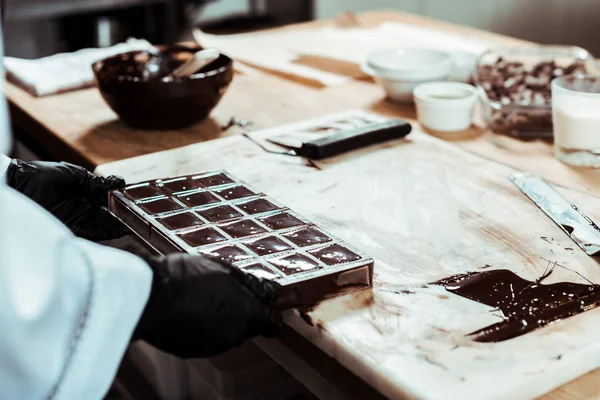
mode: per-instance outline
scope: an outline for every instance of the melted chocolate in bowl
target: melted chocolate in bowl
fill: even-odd
[[[499,342],[516,337],[544,326],[552,322],[572,316],[597,307],[600,303],[600,285],[582,284],[567,282],[556,283],[545,285],[539,282],[549,274],[534,282],[523,279],[511,271],[507,270],[493,270],[482,272],[469,273],[449,277],[434,283],[443,286],[449,291],[458,295],[498,309],[504,316],[504,320],[495,324],[483,328],[469,334],[477,342]]]
[[[233,78],[232,60],[223,54],[216,60],[193,75],[188,77],[176,78],[168,77],[174,70],[193,56],[201,48],[172,45],[150,51],[137,51],[109,57],[94,64],[93,68],[100,92],[107,103],[124,122],[133,127],[143,129],[180,129],[191,125],[207,117],[212,110],[216,106],[227,89]]]

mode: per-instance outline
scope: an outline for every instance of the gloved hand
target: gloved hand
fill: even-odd
[[[122,178],[111,176],[106,178],[97,176],[82,167],[66,163],[42,162],[24,162],[13,158],[8,168],[6,175],[8,185],[36,202],[51,213],[68,227],[75,235],[90,240],[98,241],[118,238],[128,233],[128,229],[116,219],[111,216],[106,207],[108,191],[124,187],[125,182]]]
[[[278,296],[280,287],[277,283],[257,278],[221,261],[199,256],[179,253],[147,260],[154,273],[153,284],[149,300],[131,340],[144,340],[161,350],[183,358],[208,357],[216,355],[240,345],[243,341],[259,335],[273,337],[278,333],[282,325],[282,319],[279,313],[270,308],[267,304]]]

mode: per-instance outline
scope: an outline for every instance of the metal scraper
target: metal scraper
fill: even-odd
[[[586,254],[593,256],[600,254],[600,230],[596,224],[576,206],[565,199],[545,181],[539,177],[531,174],[518,172],[511,175],[510,180],[527,196],[571,238]]]

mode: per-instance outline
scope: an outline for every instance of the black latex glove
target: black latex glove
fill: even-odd
[[[241,344],[245,340],[260,335],[273,338],[279,331],[282,324],[281,315],[267,305],[278,296],[280,287],[277,283],[257,278],[223,262],[204,257],[180,253],[147,260],[154,273],[152,289],[148,303],[131,340],[143,340],[164,351],[182,358],[209,357],[222,353]]]
[[[24,162],[13,158],[6,173],[8,185],[33,200],[51,213],[62,222],[76,235],[85,239],[97,241],[115,239],[128,233],[128,229],[117,220],[111,216],[106,207],[108,191],[124,187],[125,182],[122,178],[111,176],[105,178],[97,176],[82,167],[66,163],[44,162]]]

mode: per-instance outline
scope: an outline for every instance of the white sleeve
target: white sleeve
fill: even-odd
[[[0,178],[1,180],[4,176],[6,172],[11,161],[12,160],[8,157],[2,154],[0,154]]]
[[[133,255],[76,238],[61,224],[37,205],[0,182],[0,327],[0,397],[8,399],[100,399],[108,391],[135,326],[148,298],[152,279],[150,270],[144,261]]]

